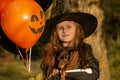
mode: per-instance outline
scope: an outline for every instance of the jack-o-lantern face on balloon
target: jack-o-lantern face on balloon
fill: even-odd
[[[44,30],[45,22],[45,16],[43,11],[41,7],[33,0],[15,0],[11,2],[4,10],[1,17],[1,22],[2,28],[5,33],[10,40],[12,41],[18,46],[22,48],[29,48],[33,46],[35,44],[42,34]]]
[[[31,18],[31,23],[32,21],[34,27],[34,23],[36,24],[37,22],[39,26],[39,24],[42,25],[43,24],[42,21],[40,21],[37,15],[32,15]],[[31,26],[29,26],[29,27],[34,34],[38,34],[42,32],[44,28],[44,26],[41,27],[41,26],[36,29],[35,28]],[[42,10],[40,13],[40,17],[43,18],[44,18],[44,14]]]

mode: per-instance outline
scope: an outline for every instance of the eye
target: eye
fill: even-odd
[[[39,21],[39,19],[36,15],[32,15],[31,18],[31,22]]]
[[[56,30],[63,30],[63,27],[61,26],[56,28],[58,29]]]
[[[67,26],[66,28],[68,29],[72,29],[72,26]]]

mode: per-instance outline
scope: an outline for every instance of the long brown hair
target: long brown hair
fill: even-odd
[[[75,23],[76,25],[76,33],[74,39],[69,43],[68,48],[71,49],[72,53],[72,54],[76,54],[78,55],[76,59],[79,59],[75,61],[77,61],[78,68],[85,68],[89,67],[89,65],[90,63],[88,58],[85,52],[84,47],[84,40],[83,42],[84,38],[84,34],[81,26],[79,23]],[[59,39],[57,35],[57,33],[56,28],[54,28],[51,35],[50,40],[50,42],[45,46],[45,50],[43,60],[41,64],[41,68],[43,69],[45,73],[44,73],[47,77],[51,74],[52,70],[53,66],[54,68],[55,60],[55,53],[56,47],[63,48],[64,48],[62,45],[62,44]],[[71,62],[75,63],[72,61],[71,61]]]

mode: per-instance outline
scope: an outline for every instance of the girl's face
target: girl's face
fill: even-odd
[[[61,42],[66,43],[68,43],[72,41],[75,35],[76,31],[76,26],[75,22],[71,21],[64,21],[60,23],[59,23],[56,25],[58,37],[59,38]]]

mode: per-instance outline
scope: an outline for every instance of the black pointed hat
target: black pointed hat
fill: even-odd
[[[51,32],[54,26],[55,28],[56,25],[57,24],[63,21],[73,21],[78,23],[82,25],[82,27],[84,34],[85,38],[89,36],[96,30],[97,24],[97,18],[91,14],[87,13],[75,12],[71,13],[68,13],[59,15],[49,19],[46,21],[46,25],[43,33],[40,39],[40,41],[44,43],[48,42]]]

